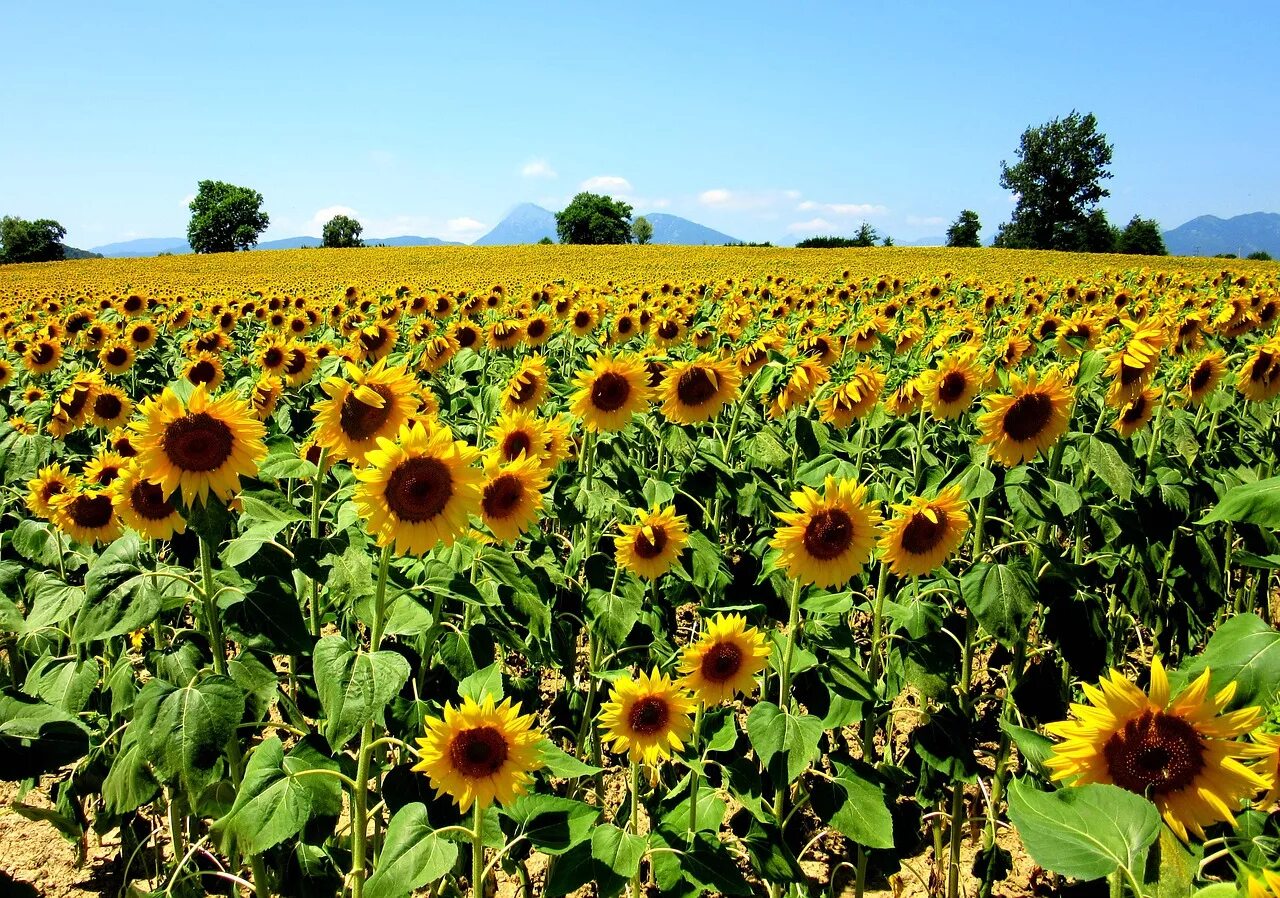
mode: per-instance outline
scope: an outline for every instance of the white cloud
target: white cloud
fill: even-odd
[[[627,179],[619,176],[607,175],[602,175],[589,178],[582,182],[580,186],[582,190],[608,190],[618,192],[629,193],[633,188]]]
[[[451,235],[463,236],[472,235],[476,236],[488,230],[488,225],[473,218],[463,217],[449,219],[446,223],[446,228]]]
[[[810,220],[792,223],[787,226],[787,231],[795,233],[826,233],[839,230],[839,225],[820,217],[816,217]]]
[[[359,220],[359,214],[352,208],[341,205],[333,205],[316,211],[307,225],[306,234],[312,236],[319,236],[327,222],[335,216],[344,215]]]
[[[796,208],[802,211],[819,211],[838,216],[861,216],[868,217],[884,215],[889,211],[887,207],[879,204],[863,203],[822,203],[810,200],[806,200],[799,203]]]
[[[558,177],[557,173],[545,159],[535,159],[525,163],[521,169],[521,176],[528,178],[541,178],[552,179]]]
[[[800,199],[802,195],[800,191],[796,190],[784,190],[784,196],[789,199],[794,200]]]
[[[704,191],[698,195],[698,200],[701,204],[711,206],[722,206],[727,205],[734,200],[734,194],[729,190],[722,188],[716,188]]]
[[[648,201],[647,205],[658,209],[662,209],[669,208],[671,204],[670,200],[666,198],[659,198]]]

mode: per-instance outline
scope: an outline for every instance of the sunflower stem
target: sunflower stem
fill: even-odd
[[[638,761],[632,760],[630,766],[631,811],[630,818],[630,830],[633,835],[639,836],[639,821],[640,769]],[[631,878],[630,891],[631,898],[639,898],[640,894],[641,877],[639,865]]]
[[[752,388],[763,369],[763,365],[754,372],[744,388],[735,406],[728,431],[722,447],[722,461],[727,464],[729,455],[738,427],[743,409],[751,395]]]
[[[801,581],[795,578],[789,602],[787,633],[781,660],[779,696],[779,707],[786,712],[790,710],[791,666],[797,639],[800,618],[799,609],[799,600],[801,589]]]
[[[881,670],[880,645],[882,641],[883,613],[887,590],[889,565],[883,558],[880,563],[873,605],[872,620],[872,637],[869,664],[869,680],[873,684],[878,682]],[[875,764],[875,737],[877,728],[877,714],[865,709],[862,725],[863,760]]]
[[[310,535],[313,540],[319,539],[320,531],[321,490],[323,482],[328,450],[322,449],[318,464],[318,472],[312,483],[312,504],[310,516]],[[320,585],[319,578],[313,577],[311,583],[309,612],[311,633],[313,637],[319,637],[321,624],[320,593]]]
[[[474,805],[474,827],[472,831],[472,893],[475,898],[484,898],[484,846],[483,842],[484,834],[484,814],[481,804],[477,801]]]
[[[374,739],[373,726],[371,720],[362,727],[360,745],[357,756],[357,770],[352,798],[352,847],[351,892],[353,898],[362,898],[366,879],[368,844],[368,782],[370,778]],[[379,649],[384,625],[386,588],[392,548],[389,544],[382,550],[376,583],[370,634],[370,651],[375,652]]]
[[[697,705],[690,743],[695,763],[690,768],[690,802],[689,825],[689,842],[691,846],[697,830],[697,807],[700,783],[702,760],[700,753],[701,742],[700,737],[705,703],[700,700]]]

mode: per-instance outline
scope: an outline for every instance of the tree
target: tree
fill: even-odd
[[[1024,130],[1016,155],[1018,160],[1013,166],[1001,161],[1000,187],[1016,192],[1017,201],[1011,222],[1001,228],[997,245],[1019,248],[1074,250],[1082,241],[1079,232],[1085,227],[1089,214],[1101,199],[1110,194],[1099,182],[1112,176],[1108,169],[1112,159],[1112,147],[1097,127],[1097,121],[1092,113],[1082,115],[1073,110],[1067,117]]]
[[[857,247],[871,247],[875,245],[879,235],[874,227],[865,221],[860,224],[858,231],[855,234],[851,245]]]
[[[322,246],[328,248],[344,248],[363,247],[364,243],[361,239],[362,225],[354,219],[345,215],[335,215],[322,228]]]
[[[1135,214],[1119,235],[1115,243],[1115,252],[1127,254],[1148,255],[1168,255],[1158,222],[1153,219],[1143,219]]]
[[[247,250],[257,244],[259,235],[269,226],[269,216],[260,210],[264,197],[255,190],[218,181],[199,181],[197,194],[189,206],[192,215],[188,229],[188,242],[195,253],[208,253]]]
[[[948,228],[946,238],[946,246],[962,248],[977,248],[981,246],[980,237],[981,223],[978,215],[975,211],[966,209],[961,211],[958,217]]]
[[[548,236],[544,236],[538,241],[538,245],[553,245],[556,243]]]
[[[629,243],[632,238],[630,219],[632,208],[629,204],[601,195],[581,191],[565,209],[556,214],[557,232],[560,244],[585,244],[596,245]]]
[[[1273,261],[1273,257],[1265,250],[1259,250],[1250,253],[1245,257],[1247,260],[1254,261]]]
[[[46,219],[31,221],[6,215],[0,222],[0,262],[7,263],[62,261],[65,257],[65,248],[61,242],[67,232],[58,222]]]
[[[1116,253],[1116,245],[1120,235],[1119,230],[1110,224],[1103,209],[1094,209],[1072,233],[1074,243],[1060,248],[1093,253]]]
[[[642,245],[647,244],[652,240],[653,232],[653,227],[649,220],[643,216],[635,219],[632,223],[632,233],[636,243]]]
[[[881,246],[886,247],[893,247],[895,244],[893,239],[890,235],[885,235],[881,243]]]

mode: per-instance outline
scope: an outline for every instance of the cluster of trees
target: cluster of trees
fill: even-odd
[[[863,221],[853,237],[823,236],[810,237],[796,243],[796,248],[865,248],[878,245],[885,246],[894,246],[892,238],[886,235],[882,239],[876,230],[869,222]]]
[[[60,261],[66,258],[66,248],[62,242],[67,231],[56,221],[44,218],[32,221],[12,216],[5,216],[0,221],[0,264],[32,262]]]

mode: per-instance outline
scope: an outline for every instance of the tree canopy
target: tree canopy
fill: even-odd
[[[361,237],[362,231],[362,225],[353,218],[345,215],[334,215],[322,228],[322,246],[328,248],[341,248],[364,247]]]
[[[1115,252],[1127,254],[1148,255],[1167,255],[1168,253],[1158,222],[1153,219],[1144,219],[1135,214],[1126,226],[1119,234],[1115,243]]]
[[[62,241],[67,231],[56,221],[44,219],[30,221],[12,216],[5,216],[0,222],[0,262],[7,263],[62,261],[65,257],[65,248]]]
[[[195,253],[225,252],[249,249],[257,244],[259,236],[269,225],[269,216],[261,210],[263,198],[259,191],[219,181],[204,180],[199,182],[196,196],[189,205],[192,215],[188,229],[188,242]]]
[[[981,225],[979,216],[975,211],[966,209],[961,211],[958,217],[949,227],[946,236],[946,243],[948,247],[973,248],[981,247],[980,236]]]
[[[1111,176],[1112,146],[1098,129],[1095,115],[1072,112],[1066,117],[1026,129],[1022,134],[1015,164],[1001,163],[1000,186],[1016,193],[1017,201],[1011,221],[1001,226],[996,245],[1017,248],[1080,250],[1088,242],[1089,216],[1098,202],[1110,194],[1100,183]]]
[[[653,227],[650,221],[646,218],[642,216],[635,219],[632,225],[632,233],[636,243],[643,245],[651,242],[653,234]]]
[[[632,239],[632,229],[630,221],[632,208],[629,204],[609,197],[588,192],[578,193],[566,208],[556,214],[557,234],[561,244],[587,244],[596,245],[629,243]]]

